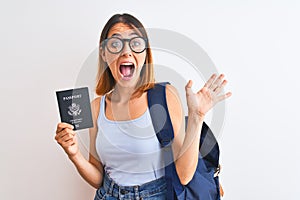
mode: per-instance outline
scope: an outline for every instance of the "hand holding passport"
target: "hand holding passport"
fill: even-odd
[[[93,127],[93,123],[92,118],[90,103],[88,88],[86,87],[82,87],[84,88],[79,88],[61,91],[57,91],[56,93],[61,121],[62,122],[68,123],[74,126],[74,130],[78,130]]]

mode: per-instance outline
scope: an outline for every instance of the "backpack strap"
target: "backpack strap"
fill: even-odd
[[[174,136],[173,128],[172,125],[167,105],[166,98],[166,92],[165,90],[166,84],[170,84],[167,82],[164,82],[160,83],[156,83],[154,88],[148,90],[147,99],[148,97],[148,105],[152,121],[153,126],[158,139],[162,147],[169,145],[169,143],[173,140]]]
[[[183,186],[181,185],[178,177],[173,159],[172,146],[171,148],[172,141],[174,137],[174,133],[173,128],[169,114],[166,98],[166,84],[170,84],[167,81],[162,83],[157,83],[154,88],[148,90],[148,105],[152,121],[153,126],[157,137],[163,150],[163,154],[165,167],[165,177],[167,185],[167,200],[175,200],[179,194],[181,194],[184,190]]]

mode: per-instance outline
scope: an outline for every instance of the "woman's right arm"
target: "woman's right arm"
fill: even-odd
[[[95,142],[98,129],[97,126],[97,119],[99,111],[100,103],[100,98],[96,98],[96,99],[92,101],[91,105],[93,118],[93,122],[94,126],[89,129],[90,139],[90,145],[89,160],[85,159],[79,149],[78,145],[78,141],[76,133],[73,129],[72,125],[65,123],[59,123],[57,127],[56,134],[55,138],[62,147],[67,154],[70,160],[73,162],[81,176],[92,186],[97,189],[102,185],[103,177],[103,167],[97,155],[95,146]]]

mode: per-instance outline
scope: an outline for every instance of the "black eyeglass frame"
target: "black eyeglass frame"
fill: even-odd
[[[128,42],[129,46],[132,52],[133,51],[135,53],[141,53],[145,51],[148,47],[148,42],[147,38],[142,37],[138,36],[139,37],[135,37],[128,39],[124,39],[117,37],[111,37],[106,39],[102,42],[102,46],[103,50],[106,46],[106,48],[110,53],[114,54],[118,54],[124,49],[125,43],[126,42]],[[110,48],[107,48],[107,42],[111,39],[119,39],[122,43],[122,48],[117,52],[113,52],[108,49]],[[145,44],[145,48],[141,51],[137,52],[138,51],[133,50],[130,44],[130,43],[133,39],[137,39],[135,38],[140,38],[144,40]]]

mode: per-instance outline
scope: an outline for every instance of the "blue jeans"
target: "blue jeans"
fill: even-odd
[[[162,177],[156,180],[149,182],[146,183],[139,186],[120,186],[115,183],[111,178],[106,175],[105,174],[104,179],[103,186],[99,188],[96,192],[96,194],[94,200],[165,200],[166,198],[166,182],[164,177]]]

